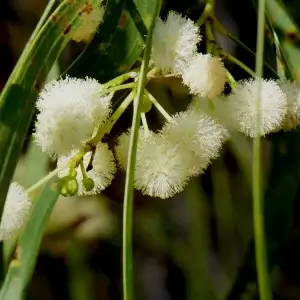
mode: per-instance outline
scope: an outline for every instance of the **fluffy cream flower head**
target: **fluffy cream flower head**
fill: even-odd
[[[130,134],[131,130],[129,128],[129,130],[120,135],[117,140],[117,144],[115,148],[115,152],[119,167],[124,170],[126,170],[128,157],[129,146],[130,138]],[[142,146],[145,141],[149,138],[151,138],[154,136],[154,132],[150,131],[146,131],[141,127],[139,131],[137,157],[139,154],[139,150]]]
[[[94,183],[94,188],[90,191],[86,191],[83,186],[82,183],[83,176],[79,166],[78,165],[77,170],[78,192],[78,196],[87,195],[94,195],[98,194],[108,186],[110,185],[113,178],[116,172],[116,166],[113,154],[106,143],[101,143],[97,146],[93,162],[93,169],[87,172],[87,176],[93,179]],[[58,158],[57,164],[58,168],[65,166],[68,162],[77,152],[74,149],[71,153],[66,156],[62,156]],[[87,166],[90,160],[91,156],[91,151],[84,156],[83,162],[85,167]],[[60,172],[58,176],[61,178],[68,175],[68,169],[65,169]]]
[[[40,94],[36,106],[40,112],[37,117],[36,126],[34,135],[36,143],[41,146],[42,150],[55,157],[69,153],[73,149],[81,148],[83,142],[88,140],[92,136],[95,126],[103,124],[107,119],[110,113],[110,105],[111,95],[98,96],[102,86],[94,79],[89,78],[81,79],[67,77],[58,81],[54,81],[47,84]]]
[[[145,140],[141,147],[140,147],[136,163],[135,174],[135,188],[142,191],[143,194],[164,199],[171,197],[183,190],[190,177],[189,170],[192,164],[192,158],[189,153],[185,153],[179,145],[166,138],[161,135],[155,135]]]
[[[102,6],[100,2],[98,5],[93,5],[91,2],[87,1],[83,10],[82,15],[84,18],[83,23],[77,28],[72,32],[72,39],[77,42],[88,42],[92,39],[98,28],[98,27],[103,20],[104,11],[105,11],[103,6]]]
[[[0,240],[4,240],[10,238],[12,234],[18,231],[22,226],[29,212],[31,204],[29,197],[23,188],[17,182],[12,182],[10,185],[4,207],[3,214],[0,225]]]
[[[183,147],[186,147],[185,152],[192,152],[194,158],[194,162],[189,174],[194,176],[200,174],[205,170],[212,160],[218,157],[223,143],[228,138],[228,131],[213,118],[198,110],[188,109],[188,110],[175,115],[170,122],[166,123],[162,130],[162,134]]]
[[[164,73],[171,73],[180,74],[191,58],[197,51],[197,44],[201,39],[199,32],[199,28],[189,19],[184,18],[179,14],[173,11],[170,11],[167,18],[164,22],[158,17],[156,21],[153,33],[152,46],[152,60],[155,66]]]
[[[287,110],[287,100],[285,95],[277,83],[273,80],[253,79],[248,79],[250,80],[241,81],[229,96],[226,102],[227,108],[232,120],[235,125],[236,129],[249,136],[254,137],[258,135],[263,136],[271,132],[274,132],[280,129],[281,124],[285,117]],[[257,129],[257,97],[260,89],[260,127]]]
[[[287,113],[285,118],[284,118],[282,126],[284,130],[288,131],[289,130],[295,129],[299,124],[300,126],[300,85],[295,82],[287,81],[283,81],[285,82],[279,82],[279,85],[285,94],[287,98]]]
[[[224,142],[229,138],[229,134],[226,128],[220,124],[214,119],[206,114],[202,113],[203,114],[199,114],[199,118],[196,130],[197,130],[196,138],[192,146],[194,150],[193,150],[198,156],[202,157],[206,157],[211,160],[216,158],[220,155],[220,151]]]
[[[201,111],[205,114],[212,117],[215,120],[225,128],[228,130],[228,138],[229,136],[229,131],[231,130],[235,130],[235,128],[232,124],[232,122],[229,114],[228,113],[227,96],[223,95],[218,96],[213,99],[210,99],[202,97],[198,95],[193,97],[188,109],[191,110]]]
[[[215,57],[210,54],[197,54],[191,59],[189,64],[182,74],[182,78],[184,83],[188,86],[192,94],[197,94],[203,97],[213,98],[221,94],[224,88],[226,80],[226,70],[223,63],[219,58]]]

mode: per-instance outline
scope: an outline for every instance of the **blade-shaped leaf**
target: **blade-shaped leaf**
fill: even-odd
[[[31,119],[37,94],[51,67],[69,41],[72,28],[75,29],[82,24],[85,14],[81,13],[84,9],[86,4],[84,0],[76,1],[65,1],[57,8],[46,22],[37,35],[35,39],[29,42],[2,92],[0,99],[0,216],[3,209],[5,199],[10,181],[13,175],[23,142],[25,138]],[[98,0],[91,0],[91,3],[96,4]]]
[[[274,31],[278,38],[279,42],[280,49],[283,55],[286,64],[292,76],[296,81],[300,82],[300,31],[296,23],[289,14],[287,10],[282,1],[270,0],[266,0],[266,15],[268,20],[271,27]]]
[[[106,10],[104,21],[101,25],[98,32],[90,43],[72,65],[66,72],[72,76],[78,77],[87,76],[93,77],[103,82],[111,79],[123,73],[131,68],[140,55],[143,49],[144,41],[145,28],[149,28],[155,10],[157,0],[130,0],[121,2],[118,0],[108,0]]]
[[[7,275],[6,275],[4,283],[0,293],[0,300],[20,300],[23,298],[23,294],[28,283],[31,278],[35,265],[39,250],[39,248],[43,235],[44,229],[59,195],[59,191],[55,182],[56,179],[52,179],[43,189],[40,194],[34,201],[33,208],[32,208],[28,222],[25,227],[23,232],[20,237],[17,247],[17,257],[11,261]]]

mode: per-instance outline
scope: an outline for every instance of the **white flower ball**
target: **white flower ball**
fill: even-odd
[[[127,166],[129,147],[131,130],[129,128],[129,130],[120,135],[117,140],[117,144],[115,147],[115,152],[119,167],[124,170],[126,170]],[[154,132],[145,130],[141,127],[139,131],[138,144],[137,157],[139,154],[139,150],[142,146],[144,142],[147,138],[151,138],[154,136]]]
[[[31,204],[28,194],[25,192],[24,188],[17,183],[13,181],[10,185],[6,199],[5,203],[2,217],[0,225],[0,240],[4,240],[8,239],[16,232],[21,228],[23,224],[29,213],[30,208]]]
[[[79,165],[76,170],[77,171],[78,191],[78,196],[87,195],[94,195],[98,194],[108,186],[110,185],[113,179],[116,172],[116,166],[113,154],[106,143],[101,143],[97,146],[93,162],[93,167],[91,171],[86,172],[88,177],[90,177],[94,182],[94,188],[90,191],[86,191],[83,186],[82,181],[83,177],[80,167]],[[59,168],[65,166],[70,160],[78,152],[74,150],[69,155],[58,157],[57,167]],[[90,160],[91,156],[91,152],[84,155],[83,162],[85,169],[88,164]],[[59,172],[58,176],[61,178],[68,175],[69,170],[68,168]]]
[[[164,199],[171,197],[183,190],[187,183],[190,177],[190,173],[189,171],[193,163],[192,158],[189,151],[185,152],[179,144],[174,143],[168,139],[160,135],[156,135],[145,140],[139,149],[139,154],[137,158],[135,172],[135,188],[139,190],[144,194],[153,197],[158,197]]]
[[[81,79],[66,77],[67,78],[54,81],[46,85],[39,95],[36,106],[40,112],[37,117],[34,136],[36,143],[41,146],[43,151],[54,157],[67,154],[73,149],[80,149],[83,143],[87,141],[91,137],[96,126],[103,124],[107,119],[111,111],[110,107],[112,95],[98,96],[102,87],[95,79],[87,78]]]
[[[189,109],[189,110],[176,114],[172,119],[171,122],[167,122],[162,129],[162,134],[183,147],[187,147],[193,153],[194,159],[193,166],[190,171],[193,176],[200,174],[206,169],[211,162],[211,160],[218,157],[223,144],[228,137],[228,132],[225,127],[220,124],[214,119],[201,111]]]
[[[203,97],[213,98],[221,94],[223,91],[226,80],[226,70],[223,63],[219,58],[215,57],[210,54],[196,54],[190,61],[188,66],[183,70],[182,77],[184,84],[188,86],[191,94],[195,94],[199,95]]]
[[[287,110],[287,98],[279,86],[274,80],[254,79],[248,79],[250,80],[241,81],[227,98],[226,105],[232,121],[236,129],[252,138],[258,135],[260,136],[264,136],[268,133],[278,131],[285,117]],[[260,88],[260,121],[259,128],[257,128],[257,104],[259,92]]]
[[[234,130],[235,130],[235,128],[232,124],[229,113],[228,114],[227,96],[223,95],[219,95],[221,96],[214,97],[213,99],[204,98],[200,96],[194,96],[188,108],[188,110],[193,110],[202,112],[211,117],[228,130],[228,139],[229,137],[229,131]]]
[[[104,13],[105,11],[104,7],[103,7],[100,2],[98,5],[94,5],[90,2],[88,0],[85,4],[85,8],[83,11],[82,16],[85,18],[82,24],[72,32],[72,39],[77,42],[81,42],[82,41],[87,43],[88,42],[92,39],[98,28],[100,24],[103,20]]]
[[[196,129],[196,136],[194,141],[192,145],[193,150],[198,156],[202,157],[206,157],[211,160],[216,158],[220,155],[220,151],[223,143],[227,140],[229,134],[226,128],[224,127],[211,117],[207,115],[203,114],[199,114],[199,118]]]
[[[283,82],[279,82],[279,85],[285,94],[287,99],[287,113],[285,118],[284,118],[282,126],[284,130],[288,131],[294,129],[299,125],[300,125],[300,87],[298,83],[289,81],[285,81]]]
[[[173,11],[170,11],[167,18],[164,22],[158,17],[157,17],[153,33],[152,44],[152,55],[151,57],[154,65],[164,73],[169,73],[180,74],[182,69],[186,66],[191,58],[197,51],[197,43],[201,41],[201,37],[199,33],[199,29],[192,20],[184,18],[179,14]]]

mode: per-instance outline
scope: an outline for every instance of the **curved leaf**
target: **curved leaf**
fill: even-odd
[[[286,65],[287,65],[292,76],[296,81],[300,82],[300,32],[299,28],[296,23],[289,14],[285,6],[281,1],[271,0],[266,0],[266,14],[271,27],[274,31],[278,38],[279,44],[280,49],[283,55]]]
[[[129,70],[138,58],[142,52],[144,43],[145,28],[148,29],[154,14],[157,0],[128,0],[120,2],[119,0],[108,0],[105,13],[104,20],[93,40],[91,42],[74,62],[69,69],[64,71],[71,76],[81,77],[86,75],[97,79],[103,82],[107,81]]]
[[[24,139],[27,133],[33,113],[35,101],[40,88],[53,64],[67,44],[70,38],[71,30],[79,27],[82,23],[85,15],[83,12],[86,4],[85,0],[69,1],[66,0],[57,8],[43,26],[36,36],[34,40],[30,40],[9,79],[0,97],[0,216],[3,209],[5,199],[10,181],[14,172]],[[94,5],[98,0],[90,0]]]
[[[35,265],[39,250],[40,243],[42,239],[44,230],[53,208],[59,195],[59,189],[56,188],[55,179],[52,179],[43,189],[40,194],[35,200],[31,211],[30,218],[23,232],[20,237],[17,247],[17,257],[11,261],[3,286],[0,293],[0,300],[20,300],[23,298],[23,294],[28,283],[31,278]]]

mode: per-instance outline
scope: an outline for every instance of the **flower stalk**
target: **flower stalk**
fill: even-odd
[[[135,165],[136,159],[138,138],[141,114],[141,110],[147,77],[148,67],[150,59],[152,40],[152,35],[155,23],[155,16],[158,15],[160,6],[158,0],[156,3],[155,15],[153,17],[151,25],[149,29],[140,72],[137,89],[136,96],[134,100],[134,109],[131,130],[126,176],[124,197],[123,220],[123,228],[122,235],[123,239],[122,248],[122,263],[123,267],[122,271],[123,277],[123,300],[133,300],[134,296],[133,283],[133,254],[132,243],[133,211]]]
[[[262,189],[263,183],[262,185],[261,155],[261,142],[260,135],[257,135],[253,141],[253,152],[252,175],[253,215],[256,262],[258,280],[258,284],[260,299],[265,300],[272,300],[272,294],[270,286],[268,269],[267,254],[265,239],[264,213],[263,204]],[[257,52],[255,69],[257,77],[262,77],[263,73],[264,40],[265,11],[266,1],[264,0],[259,0],[258,9],[257,43],[256,54]],[[257,88],[256,111],[256,124],[257,132],[259,132],[261,123],[261,86]]]

